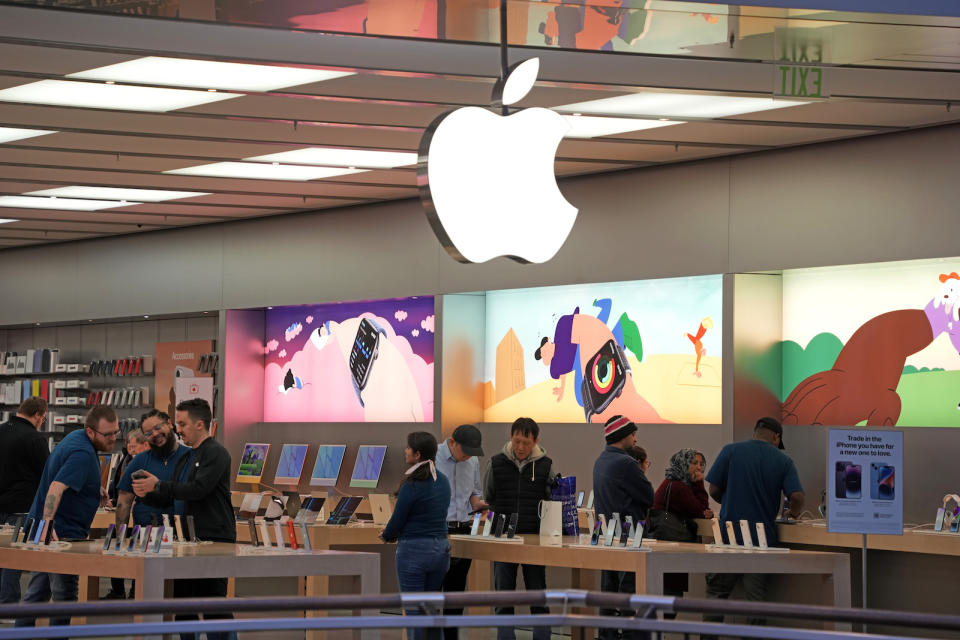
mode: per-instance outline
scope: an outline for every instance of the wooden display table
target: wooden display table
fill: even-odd
[[[102,554],[102,541],[74,542],[68,550],[56,551],[33,547],[11,547],[6,535],[0,543],[0,566],[12,569],[73,574],[79,575],[79,601],[92,601],[99,597],[99,577],[131,578],[136,580],[136,599],[162,599],[169,591],[167,581],[180,578],[204,578],[213,577],[246,578],[317,576],[349,576],[353,578],[353,592],[365,595],[379,594],[380,588],[380,557],[376,554],[368,553],[322,550],[261,554],[251,553],[250,547],[221,543],[175,546],[172,555],[152,554]],[[308,581],[305,594],[309,596],[325,595],[314,591]],[[362,638],[375,638],[376,632],[362,631]],[[144,621],[156,621],[160,616],[142,616]],[[365,611],[363,615],[377,615],[377,611]]]

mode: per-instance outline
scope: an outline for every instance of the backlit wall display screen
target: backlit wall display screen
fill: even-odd
[[[320,445],[311,476],[310,486],[334,486],[336,485],[346,448],[346,445]]]
[[[299,484],[308,449],[308,444],[284,444],[280,456],[275,478],[275,483],[280,484]]]
[[[611,415],[622,414],[639,423],[664,423],[712,424],[721,422],[722,278],[719,274],[695,277],[487,292],[484,388],[484,421],[510,423],[518,416],[529,415],[542,422],[605,422]]]
[[[431,422],[434,417],[434,298],[429,296],[277,308],[266,311],[264,422]]]
[[[237,482],[243,482],[256,483],[260,482],[268,453],[270,448],[270,444],[262,443],[246,443],[242,454],[237,477]]]
[[[950,258],[784,271],[783,276],[783,342],[775,347],[782,351],[782,387],[769,389],[783,402],[782,418],[785,423],[807,425],[927,426],[960,427],[960,354],[960,307],[960,258]],[[758,356],[769,359],[769,353]]]
[[[380,472],[383,464],[387,447],[383,446],[361,445],[358,450],[357,457],[350,483],[350,487],[365,488],[376,488],[379,481]]]

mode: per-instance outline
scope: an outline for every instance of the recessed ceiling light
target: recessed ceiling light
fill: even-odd
[[[16,128],[0,127],[0,143],[5,143],[55,133],[57,131],[43,130],[24,129]]]
[[[659,120],[651,120],[635,118],[623,118],[584,116],[564,116],[565,121],[570,125],[570,129],[563,137],[572,138],[589,138],[662,127],[681,123],[681,121],[674,121],[666,122]]]
[[[94,200],[48,197],[16,196],[0,196],[0,207],[67,210],[80,211],[91,211],[142,204],[138,202],[128,202],[124,203],[104,200]]]
[[[642,92],[620,96],[558,106],[557,110],[596,114],[691,118],[715,118],[807,104],[801,101],[776,100],[769,98],[703,95],[674,93]]]
[[[362,171],[354,169],[289,165],[279,165],[250,162],[221,162],[166,171],[166,174],[234,178],[303,181],[311,180],[355,173]]]
[[[19,220],[13,219],[0,218],[0,224],[4,224],[13,222],[17,222]]]
[[[323,81],[354,74],[354,72],[321,70],[279,66],[158,57],[152,56],[71,74],[66,77],[100,80],[199,88],[213,91],[218,89],[246,91],[265,91]]]
[[[116,109],[151,112],[165,112],[229,99],[242,95],[237,94],[151,87],[56,80],[44,80],[0,90],[0,101],[91,108]]]
[[[142,202],[160,202],[178,199],[209,195],[205,192],[175,191],[129,188],[79,186],[69,186],[42,190],[25,193],[24,195],[41,196],[54,196],[74,198],[83,198],[109,200],[134,200]]]
[[[275,161],[304,164],[347,167],[380,168],[391,168],[416,164],[418,159],[418,154],[413,152],[393,152],[356,149],[312,147],[302,149],[253,157],[245,159],[252,161]]]

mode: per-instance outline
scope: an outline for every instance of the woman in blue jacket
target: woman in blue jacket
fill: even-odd
[[[401,592],[439,592],[450,563],[450,548],[447,536],[446,515],[451,497],[451,489],[447,478],[435,468],[435,459],[438,446],[435,436],[426,432],[413,432],[408,435],[404,461],[410,466],[397,493],[397,499],[393,514],[380,536],[387,542],[399,541],[396,556],[396,569]],[[442,638],[441,629],[409,629],[407,636],[412,639]],[[417,615],[417,610],[408,610],[406,615]]]

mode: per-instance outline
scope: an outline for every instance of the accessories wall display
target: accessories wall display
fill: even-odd
[[[668,485],[665,498],[664,509],[649,509],[646,525],[648,536],[660,540],[683,542],[695,542],[697,538],[696,533],[696,526],[690,520],[669,511],[669,506],[673,483],[672,480]]]

